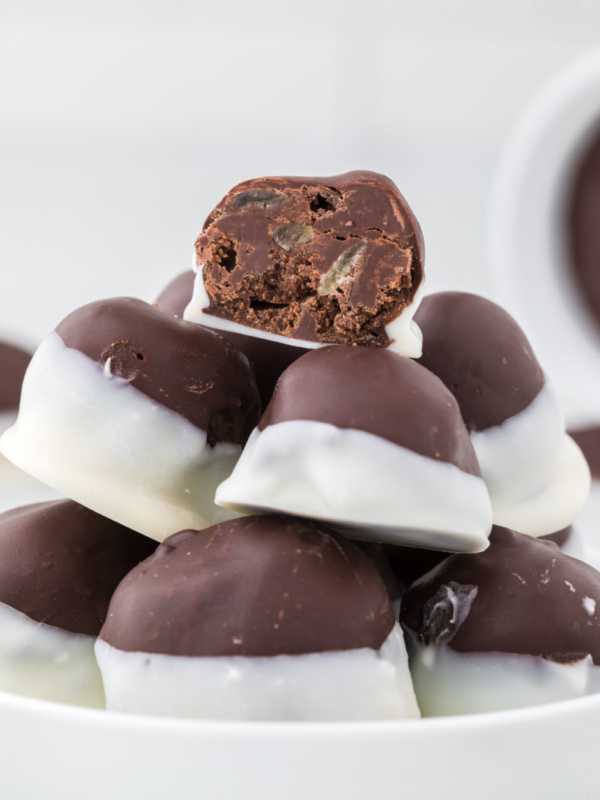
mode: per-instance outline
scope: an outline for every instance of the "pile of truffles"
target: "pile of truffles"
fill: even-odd
[[[44,339],[25,372],[17,421],[0,438],[0,450],[11,462],[70,499],[15,509],[0,516],[0,688],[38,697],[141,714],[236,720],[356,720],[395,719],[516,707],[592,693],[600,687],[600,573],[560,549],[572,545],[571,527],[589,493],[590,471],[576,444],[567,436],[558,398],[517,323],[492,301],[453,291],[423,297],[423,242],[418,222],[393,182],[373,172],[354,172],[330,178],[272,178],[246,181],[232,189],[210,214],[196,243],[197,269],[177,276],[152,305],[131,297],[102,300],[75,310]]]

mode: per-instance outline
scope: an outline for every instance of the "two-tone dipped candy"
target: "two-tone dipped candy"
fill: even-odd
[[[205,527],[223,518],[223,511],[213,504],[216,486],[229,475],[260,412],[258,393],[247,358],[218,334],[163,313],[155,307],[130,297],[94,302],[70,314],[39,346],[26,373],[17,422],[0,439],[1,451],[20,468],[64,494],[110,518],[159,540],[186,527]]]
[[[276,516],[239,518],[201,531],[184,531],[167,538],[149,559],[132,571],[117,588],[96,647],[109,709],[154,715],[239,720],[343,720],[394,719],[419,716],[410,677],[403,636],[395,619],[390,598],[374,565],[353,543],[321,525],[308,521]]]

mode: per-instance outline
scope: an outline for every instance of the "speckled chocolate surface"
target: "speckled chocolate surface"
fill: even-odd
[[[423,332],[423,354],[419,362],[439,377],[455,396],[468,429],[472,432],[485,430],[502,422],[524,410],[539,393],[544,384],[544,374],[522,330],[513,318],[495,303],[477,295],[461,292],[441,292],[424,298],[415,316],[415,320]]]
[[[23,379],[30,360],[31,354],[20,348],[6,342],[0,342],[0,412],[11,411],[18,408]]]
[[[246,181],[233,188],[210,214],[196,243],[197,264],[203,266],[204,283],[211,302],[206,313],[273,333],[318,342],[386,346],[390,343],[385,328],[411,302],[423,278],[423,242],[419,224],[396,186],[387,177],[365,170],[324,178],[265,178]]]
[[[590,654],[595,664],[600,664],[600,574],[591,566],[563,554],[554,543],[543,541],[495,526],[490,537],[490,547],[483,553],[472,555],[456,555],[449,557],[415,583],[404,596],[400,620],[406,629],[415,633],[424,644],[445,644],[457,652],[499,652],[539,656],[560,663],[569,663]]]
[[[116,590],[100,638],[120,650],[191,656],[268,656],[352,649],[361,647],[380,648],[395,624],[390,598],[374,565],[354,544],[320,524],[286,517],[255,516],[237,519],[200,531],[183,531],[168,538],[149,559],[131,572]]]
[[[110,370],[113,376],[121,378],[156,402],[176,412],[207,433],[210,446],[220,441],[243,445],[257,421],[260,411],[260,403],[253,374],[246,357],[218,334],[159,311],[156,307],[133,298],[116,298],[95,302],[80,308],[63,320],[56,329],[66,346],[78,350]]]
[[[330,346],[311,351],[295,362],[283,373],[277,385],[271,402],[260,421],[259,428],[291,420],[312,420],[330,424],[342,429],[356,429],[371,433],[434,460],[452,463],[469,474],[480,475],[479,466],[455,399],[438,378],[415,361],[382,349]]]
[[[0,602],[16,609],[36,621],[75,633],[97,635],[104,621],[113,591],[125,574],[156,550],[157,543],[70,500],[60,500],[17,508],[0,514]]]

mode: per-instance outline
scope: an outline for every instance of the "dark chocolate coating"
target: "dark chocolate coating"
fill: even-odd
[[[187,656],[263,656],[288,655],[369,647],[379,649],[393,628],[394,618],[390,598],[374,565],[353,543],[322,525],[289,517],[251,516],[223,523],[201,531],[185,531],[172,535],[159,546],[155,554],[128,575],[115,592],[100,638],[116,649]]]
[[[259,423],[259,429],[290,420],[312,420],[330,424],[342,429],[358,429],[375,435],[429,458],[454,464],[464,471],[479,476],[480,470],[468,433],[462,420],[456,400],[437,377],[413,360],[399,356],[387,350],[371,348],[329,346],[310,351],[292,364],[281,376],[269,405]]]
[[[176,276],[162,291],[154,304],[161,310],[172,314],[183,320],[183,314],[192,297],[195,275],[196,273],[192,270],[188,270]]]
[[[600,129],[586,147],[575,169],[566,209],[566,235],[572,272],[584,301],[600,326],[600,142]]]
[[[161,312],[155,307],[135,298],[115,298],[91,303],[75,311],[62,321],[56,330],[67,347],[76,349],[103,366],[109,358],[111,374],[124,380],[156,402],[176,412],[207,433],[210,446],[220,441],[244,445],[260,414],[260,403],[254,378],[246,357],[217,333]]]
[[[498,652],[538,656],[560,663],[570,663],[590,654],[595,664],[600,664],[600,573],[587,564],[563,554],[555,544],[494,526],[487,551],[473,555],[454,555],[445,560],[411,586],[404,596],[401,612],[401,623],[406,630],[415,633],[423,644],[444,644],[458,652]]]
[[[265,178],[246,181],[234,187],[210,214],[196,243],[197,264],[203,264],[204,283],[211,302],[206,312],[247,326],[294,338],[327,343],[387,346],[391,344],[384,327],[412,302],[423,277],[423,242],[419,224],[394,183],[384,176],[365,170],[324,178]],[[342,282],[321,279],[333,269]]]
[[[70,500],[59,500],[12,509],[0,515],[0,602],[18,610],[32,619],[70,632],[97,636],[104,621],[111,596],[123,577],[156,549],[156,542],[100,515]]]
[[[394,545],[387,543],[381,546],[397,580],[409,586],[435,567],[449,556],[448,552],[411,547]],[[541,540],[554,542],[562,550],[572,536],[572,525],[556,532],[539,537]]]
[[[581,449],[589,465],[592,476],[595,480],[600,480],[600,427],[597,426],[575,431],[569,431],[570,436],[572,437]]]
[[[16,410],[19,405],[22,382],[31,357],[31,354],[18,347],[5,342],[0,342],[0,412]]]
[[[502,423],[525,409],[540,392],[544,384],[544,374],[523,332],[514,319],[498,305],[480,296],[461,292],[442,292],[425,297],[415,315],[415,320],[423,332],[423,355],[419,360],[421,364],[438,376],[456,397],[469,432],[481,431]]]

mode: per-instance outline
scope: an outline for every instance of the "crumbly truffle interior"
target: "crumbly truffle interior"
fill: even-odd
[[[390,343],[384,327],[411,303],[423,276],[421,232],[405,201],[389,178],[364,171],[326,179],[276,178],[248,181],[235,187],[211,213],[196,243],[197,263],[203,265],[204,284],[211,303],[206,313],[271,333],[326,343],[386,346]]]

